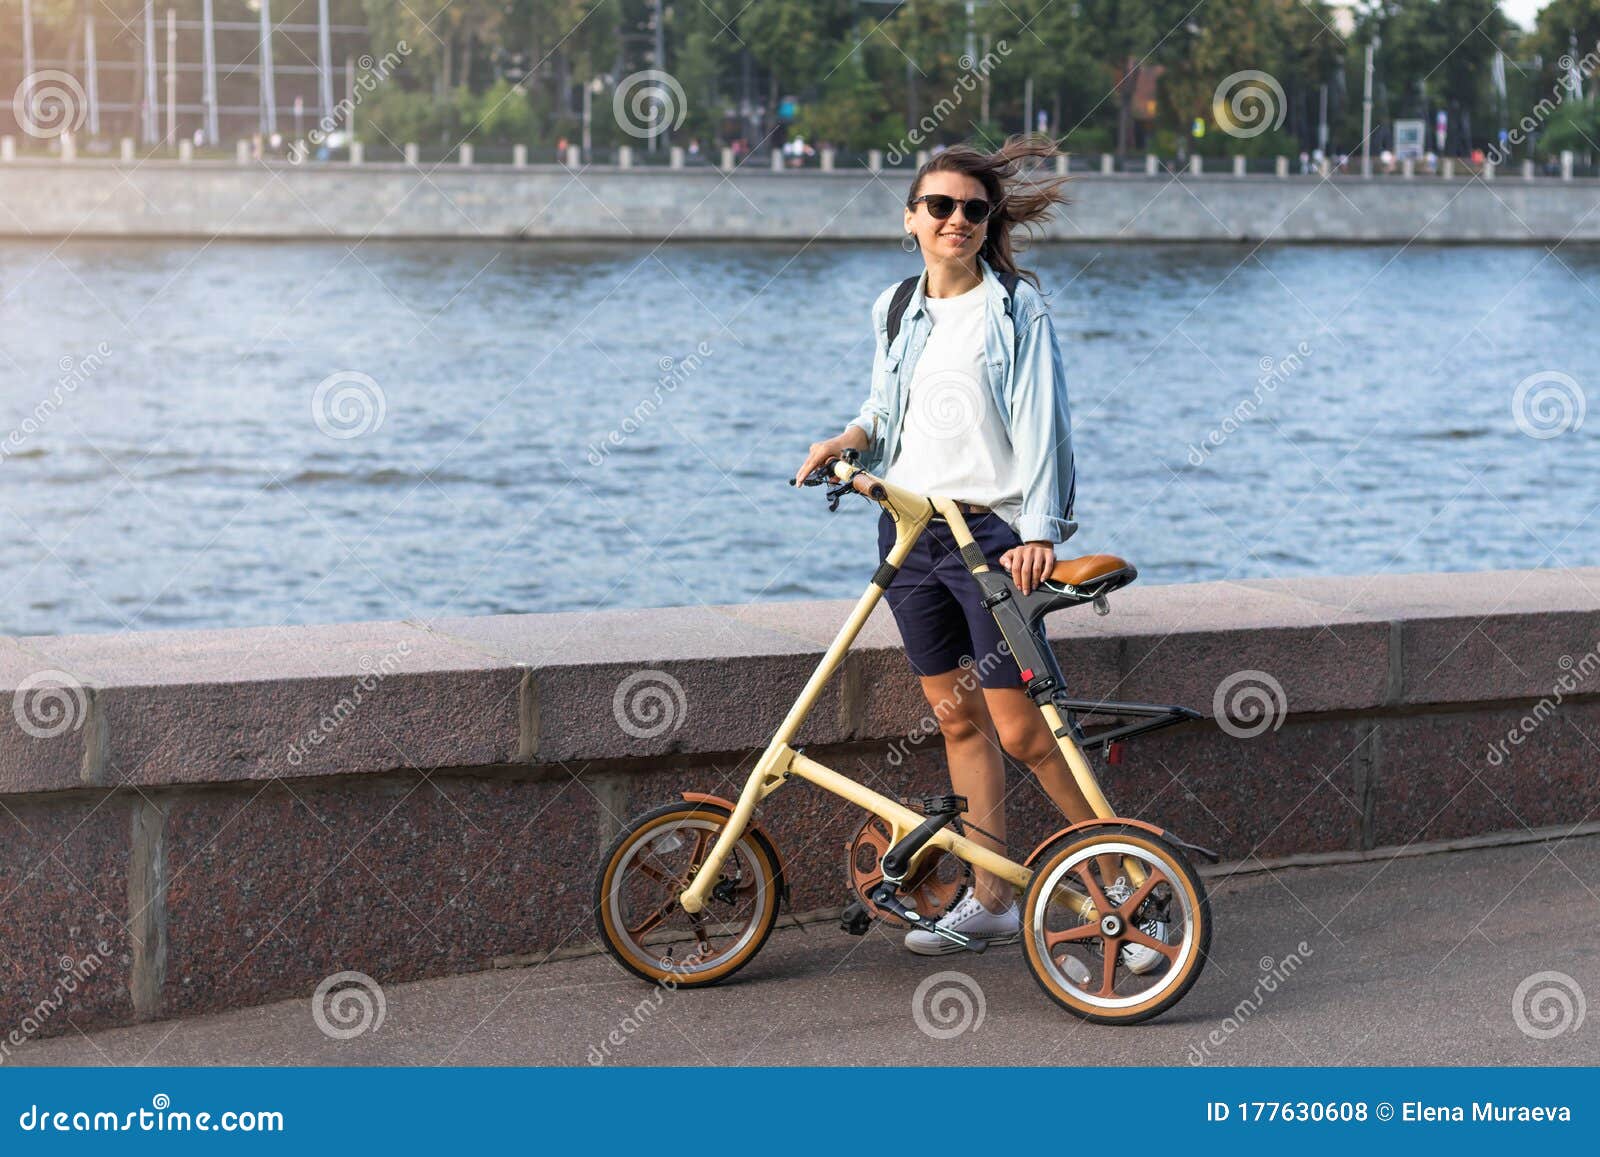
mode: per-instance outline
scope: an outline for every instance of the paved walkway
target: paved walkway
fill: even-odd
[[[579,1064],[897,1064],[1297,1064],[1600,1064],[1600,1009],[1577,1023],[1577,992],[1600,999],[1600,835],[1575,839],[1353,864],[1274,870],[1213,882],[1214,954],[1201,981],[1175,1010],[1144,1026],[1118,1029],[1086,1025],[1057,1010],[1038,990],[1015,947],[930,961],[908,955],[884,932],[854,940],[830,925],[780,929],[758,959],[727,987],[699,992],[662,992],[624,975],[608,958],[597,957],[386,987],[386,1015],[379,1029],[347,1041],[332,1040],[314,1025],[309,1000],[34,1042],[14,1059],[22,1064]],[[959,971],[982,1021],[950,1039],[934,1039],[919,1028],[912,1001],[920,982],[939,971]],[[1571,1013],[1567,1030],[1541,1040],[1519,1028],[1512,1002],[1520,984],[1539,972],[1564,974],[1529,987],[1565,991]],[[1304,942],[1310,950],[1289,980],[1264,993],[1259,979]],[[1529,996],[1525,1021],[1539,1028],[1540,1002]],[[1560,1016],[1560,999],[1552,997],[1541,1008]]]

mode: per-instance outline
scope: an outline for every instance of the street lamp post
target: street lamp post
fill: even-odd
[[[654,26],[653,65],[656,69],[664,72],[666,70],[663,7],[663,0],[653,0],[653,22]],[[653,154],[657,149],[658,138],[666,134],[670,144],[670,125],[665,133],[652,132],[649,136],[647,142],[648,151]]]
[[[1324,156],[1328,156],[1329,146],[1328,101],[1328,86],[1324,83],[1320,88],[1319,111],[1318,145]]]
[[[258,55],[260,90],[260,121],[262,134],[269,138],[277,133],[277,114],[272,42],[272,22],[270,0],[260,0],[259,11],[259,40]]]
[[[32,76],[35,70],[35,57],[31,0],[22,0],[22,30],[23,68],[25,81]]]
[[[177,148],[176,118],[177,72],[177,29],[175,9],[168,7],[166,14],[166,57],[167,69],[165,77],[166,113],[165,144],[170,151]]]
[[[333,89],[328,0],[318,0],[318,88],[320,111],[325,123],[331,125],[333,114]]]
[[[155,32],[153,0],[145,0],[143,15],[144,36],[143,41],[143,55],[144,105],[141,118],[142,136],[146,145],[156,145],[157,139],[156,113],[157,107],[156,82]]]
[[[1362,176],[1369,179],[1372,175],[1371,152],[1374,64],[1376,50],[1381,40],[1375,35],[1366,47],[1364,77],[1362,151]]]
[[[88,109],[88,127],[91,138],[97,138],[100,134],[99,102],[97,73],[98,69],[94,16],[92,9],[85,13],[84,35],[85,39],[86,97]]]
[[[217,84],[213,0],[204,0],[202,13],[203,37],[203,101],[205,108],[207,144],[216,148],[220,142],[218,115]]]
[[[581,138],[583,159],[586,164],[592,162],[592,98],[601,94],[614,83],[614,77],[608,73],[591,78],[583,87],[582,121]]]

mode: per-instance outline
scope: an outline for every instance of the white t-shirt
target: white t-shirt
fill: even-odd
[[[906,409],[897,452],[885,475],[887,481],[924,495],[939,496],[988,506],[1013,527],[1022,509],[1022,491],[1013,448],[987,382],[985,343],[985,289],[983,283],[953,298],[924,298],[932,325],[907,390]]]

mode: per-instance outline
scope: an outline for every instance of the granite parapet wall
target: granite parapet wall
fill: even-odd
[[[849,603],[827,601],[266,629],[0,639],[0,849],[0,1060],[8,1040],[307,994],[330,973],[358,969],[386,983],[592,949],[592,887],[600,853],[629,817],[688,788],[733,795],[846,615]],[[1113,615],[1063,611],[1048,624],[1074,695],[1186,704],[1206,717],[1136,741],[1101,776],[1115,805],[1243,863],[1588,823],[1599,808],[1600,569],[1240,581],[1129,589],[1112,597]],[[942,751],[886,610],[880,608],[801,732],[808,753],[889,792],[931,791],[943,783]],[[772,795],[763,817],[789,863],[797,912],[823,911],[844,902],[842,849],[860,814],[803,783]],[[1009,813],[1015,852],[1047,836],[1060,822],[1030,777],[1013,767]]]
[[[612,240],[653,243],[672,240],[898,241],[907,171],[774,172],[743,167],[739,171],[489,166],[315,165],[142,162],[126,165],[82,158],[72,163],[27,159],[0,165],[0,235],[47,239],[104,237],[306,239]],[[1600,181],[1513,177],[1399,178],[1081,174],[1071,184],[1072,205],[1044,232],[1051,239],[1095,242],[1152,241],[1427,243],[1431,242],[1564,242],[1600,239]]]

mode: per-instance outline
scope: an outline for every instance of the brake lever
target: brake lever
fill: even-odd
[[[838,480],[832,471],[832,461],[812,471],[800,484],[804,486],[822,485],[826,484],[830,486],[826,494],[830,512],[837,512],[839,500],[843,495],[853,492],[855,488],[851,482]],[[847,448],[837,457],[848,464],[855,465],[859,460],[859,451]],[[789,479],[790,486],[795,485],[794,479]]]
[[[798,483],[792,477],[788,481],[790,486],[811,486],[822,485],[832,480],[833,476],[829,466],[825,465],[814,470]]]
[[[838,510],[839,500],[842,496],[854,492],[854,486],[849,482],[842,482],[830,487],[826,493],[830,513]]]

